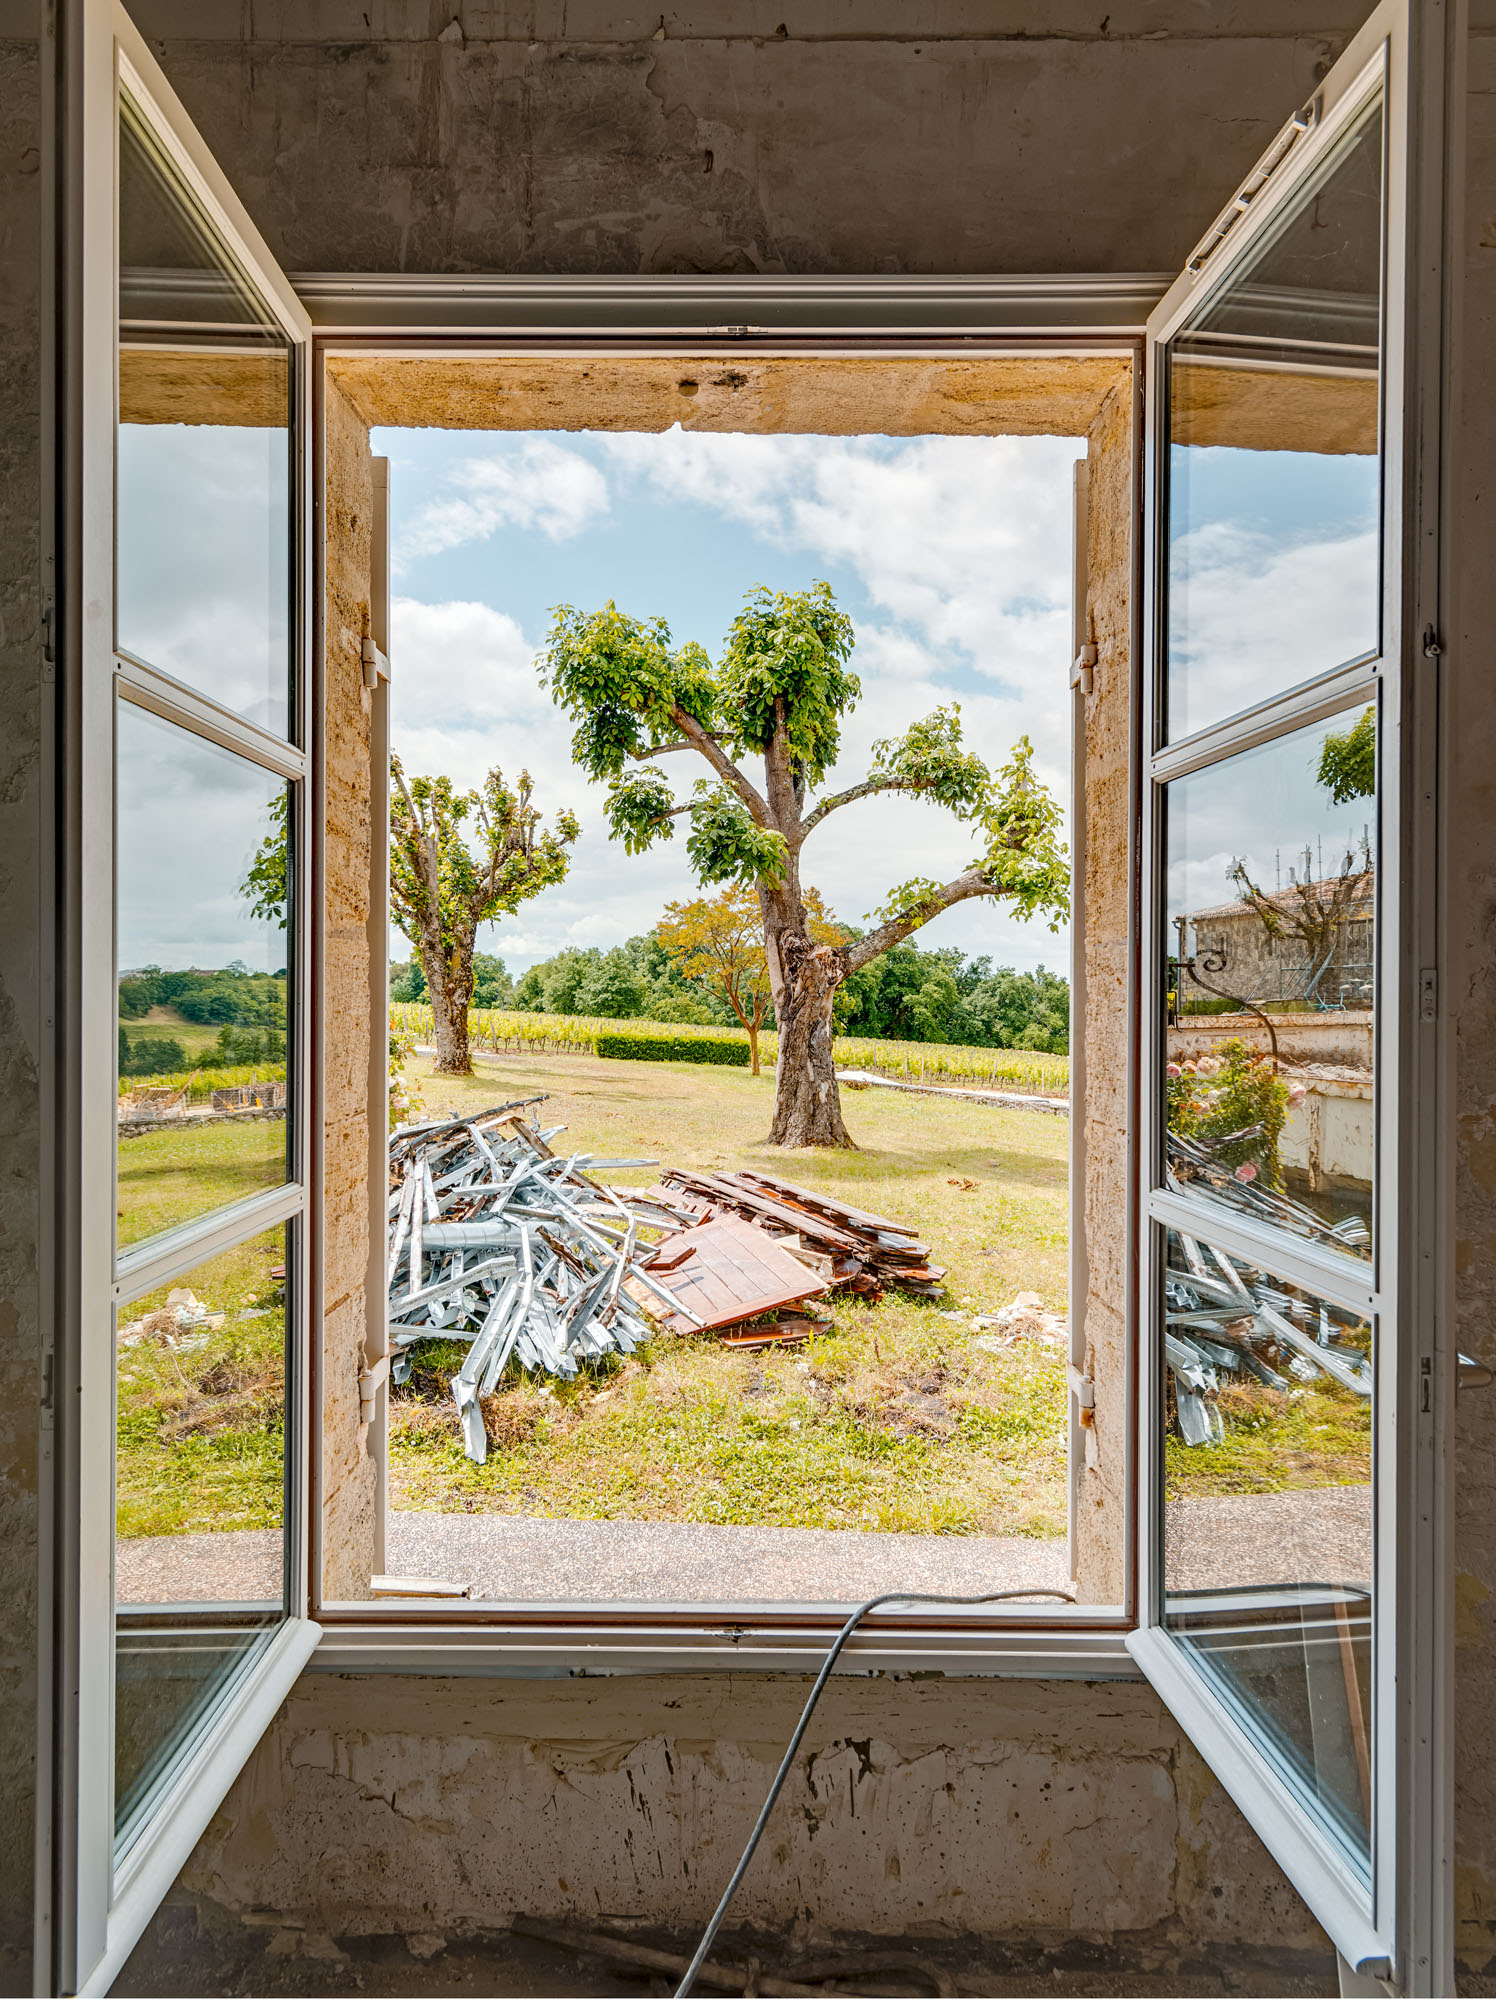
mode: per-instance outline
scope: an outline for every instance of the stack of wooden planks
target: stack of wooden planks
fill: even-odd
[[[820,1191],[807,1189],[754,1170],[700,1174],[670,1167],[661,1175],[660,1197],[703,1221],[734,1215],[773,1237],[833,1289],[850,1290],[874,1299],[889,1287],[933,1297],[943,1292],[944,1268],[928,1264],[929,1250],[905,1224],[847,1205]]]

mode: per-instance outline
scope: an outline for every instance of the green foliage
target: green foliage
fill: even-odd
[[[757,825],[739,797],[726,786],[703,780],[696,782],[690,807],[691,832],[687,844],[688,854],[702,884],[738,882],[750,886],[760,882],[778,884],[788,866],[785,836],[778,830]]]
[[[1244,1181],[1262,1177],[1269,1186],[1282,1185],[1279,1143],[1290,1100],[1290,1087],[1276,1074],[1273,1064],[1240,1039],[1232,1037],[1206,1056],[1166,1066],[1167,1111],[1169,1128],[1208,1147],[1214,1159]]]
[[[762,586],[752,592],[730,630],[719,674],[720,706],[725,736],[735,751],[763,754],[781,729],[791,765],[810,784],[819,784],[839,753],[841,717],[861,698],[860,680],[846,667],[855,642],[851,618],[839,609],[828,584],[820,580],[802,592],[777,594]]]
[[[187,1021],[213,1026],[232,1025],[285,1029],[285,974],[252,974],[237,962],[220,971],[163,971],[155,966],[125,976],[119,981],[118,1006],[121,1019],[140,1019],[155,1007],[172,1008]]]
[[[284,930],[287,925],[289,902],[289,821],[290,787],[282,785],[270,800],[267,812],[270,829],[257,851],[240,891],[256,918]]]
[[[1051,930],[1057,932],[1069,916],[1070,874],[1066,849],[1060,838],[1062,817],[1058,802],[1034,774],[1032,745],[1026,735],[1020,738],[1008,763],[1001,767],[986,798],[968,815],[984,834],[984,847],[973,863],[994,892],[1010,902],[1021,919],[1047,913]]]
[[[1375,708],[1367,707],[1352,727],[1342,733],[1327,733],[1323,744],[1317,774],[1318,782],[1329,790],[1332,800],[1338,805],[1375,794],[1376,777]]]
[[[410,960],[403,962],[392,962],[389,968],[389,997],[392,1002],[401,1003],[426,1000],[429,996],[425,974],[418,954],[413,954]]]
[[[718,687],[702,648],[691,643],[672,653],[670,629],[663,619],[641,621],[621,613],[611,601],[589,617],[568,606],[556,606],[541,669],[542,682],[577,724],[572,745],[574,760],[595,779],[617,776],[629,756],[678,738],[677,708],[711,729]]]
[[[180,1041],[168,1037],[154,1036],[140,1036],[131,1041],[122,1025],[118,1032],[118,1067],[120,1076],[140,1077],[183,1069],[186,1064],[186,1056]]]
[[[747,1042],[728,1036],[674,1036],[667,1033],[650,1034],[628,1033],[606,1030],[597,1033],[594,1040],[595,1054],[601,1058],[650,1061],[682,1061],[732,1067],[748,1067],[750,1054]]]
[[[513,997],[513,983],[502,960],[494,955],[475,951],[472,962],[474,978],[472,1004],[486,1007],[511,1005]]]
[[[838,996],[837,1029],[897,1040],[997,1048],[1021,1048],[1065,1054],[1069,1037],[1069,991],[1067,981],[1041,967],[1032,973],[992,967],[989,957],[967,959],[957,948],[923,949],[906,939],[850,974]]]
[[[577,1011],[609,1018],[628,1019],[637,1017],[645,1003],[646,989],[644,980],[628,951],[621,947],[596,957],[596,962],[589,967],[580,985]]]
[[[921,795],[965,817],[985,803],[992,778],[984,761],[962,748],[959,703],[940,709],[912,725],[901,739],[874,742],[871,782],[891,781],[898,789]]]
[[[286,1051],[285,1035],[275,1028],[225,1025],[220,1031],[212,1056],[215,1066],[249,1065],[284,1062]],[[162,1061],[153,1067],[164,1069],[181,1066]]]

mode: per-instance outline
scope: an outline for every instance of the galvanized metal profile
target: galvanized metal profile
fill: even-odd
[[[1174,274],[1129,273],[898,277],[533,276],[310,272],[290,279],[317,332],[324,337],[513,336],[576,340],[591,336],[707,339],[716,342],[852,337],[951,338],[991,337],[1136,339]]]

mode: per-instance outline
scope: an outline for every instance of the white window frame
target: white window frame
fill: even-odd
[[[1149,320],[1144,518],[1145,649],[1139,656],[1144,705],[1142,1108],[1138,1148],[1141,1296],[1139,1316],[1139,1619],[1128,1648],[1335,1943],[1348,1978],[1407,1994],[1452,1991],[1452,1790],[1447,1733],[1449,1507],[1441,1475],[1454,1360],[1439,1336],[1440,1304],[1450,1273],[1443,1205],[1445,1132],[1438,981],[1437,660],[1438,656],[1444,28],[1442,8],[1383,0],[1321,85],[1308,129],[1265,183],[1253,185],[1225,234],[1176,281]],[[1164,741],[1159,605],[1166,546],[1158,469],[1168,451],[1161,377],[1164,344],[1240,263],[1382,81],[1384,89],[1385,233],[1382,401],[1382,650],[1182,740]],[[1162,1191],[1163,985],[1161,802],[1168,779],[1370,700],[1379,702],[1378,1108],[1373,1259],[1365,1263],[1254,1226],[1200,1196]],[[1167,1226],[1185,1228],[1377,1319],[1373,1488],[1375,1509],[1371,1873],[1363,1879],[1162,1621],[1162,1361],[1156,1330],[1159,1246]]]
[[[312,698],[311,511],[305,438],[311,401],[311,327],[307,316],[117,0],[84,0],[76,60],[69,162],[77,176],[76,366],[69,387],[78,546],[76,739],[71,774],[76,849],[70,931],[76,942],[76,1156],[68,1339],[61,1354],[59,1433],[59,1690],[52,1847],[54,1893],[48,1946],[57,1991],[105,1992],[321,1635],[306,1613],[305,1388],[317,1246],[312,1100],[319,901],[300,861],[289,961],[296,982],[292,1154],[287,1183],[115,1257],[115,779],[115,703],[128,700],[295,783],[294,853],[309,859],[321,724]],[[238,718],[189,687],[114,650],[114,510],[117,403],[117,102],[127,88],[180,175],[294,342],[293,449],[296,507],[295,709],[289,741]],[[288,1274],[288,1616],[246,1660],[188,1735],[137,1839],[116,1859],[114,1829],[114,1319],[117,1306],[244,1237],[280,1222],[288,1223]]]

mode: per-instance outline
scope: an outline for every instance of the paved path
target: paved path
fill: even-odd
[[[394,1512],[389,1516],[387,1569],[393,1575],[417,1575],[468,1584],[472,1599],[632,1601],[856,1601],[891,1588],[971,1594],[997,1589],[1070,1590],[1065,1543],[1024,1538],[950,1537],[663,1523],[538,1520],[492,1514]],[[141,1538],[119,1545],[116,1586],[121,1603],[260,1599],[279,1595],[280,1536],[276,1531],[240,1531],[218,1535]]]
[[[1166,1506],[1166,1582],[1172,1590],[1199,1590],[1303,1582],[1369,1585],[1372,1577],[1372,1509],[1370,1484],[1251,1495],[1232,1495],[1173,1502]]]

